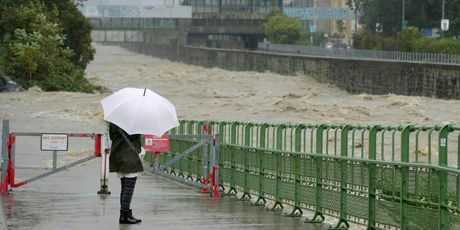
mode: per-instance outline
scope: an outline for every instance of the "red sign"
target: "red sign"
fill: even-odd
[[[160,137],[153,135],[144,135],[144,147],[145,151],[154,152],[169,152],[169,134],[168,136],[167,134]]]

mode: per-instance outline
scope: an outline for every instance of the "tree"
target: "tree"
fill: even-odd
[[[15,7],[7,7],[3,12],[1,23],[5,32],[4,40],[4,66],[5,72],[9,75],[24,88],[28,88],[34,85],[38,85],[45,90],[59,90],[91,92],[94,88],[90,85],[84,77],[84,72],[70,60],[74,54],[73,50],[65,45],[66,36],[63,34],[61,25],[57,19],[58,12],[56,8],[50,10],[42,3],[38,0],[31,0],[26,4]]]
[[[288,44],[292,44],[296,42],[300,36],[300,32],[301,26],[300,20],[294,18],[290,18],[286,16],[280,11],[274,11],[269,14],[267,22],[263,26],[263,30],[266,35],[271,42],[275,43]]]
[[[336,20],[336,23],[337,29],[340,35],[343,35],[343,31],[344,32],[346,28],[343,20]]]
[[[399,52],[400,51],[410,52],[414,52],[416,51],[415,47],[416,43],[417,40],[423,37],[422,33],[415,27],[409,27],[404,30],[400,32],[398,32],[396,38]]]
[[[94,57],[95,50],[91,46],[91,25],[88,20],[84,17],[71,0],[38,0],[45,6],[48,11],[55,11],[54,19],[56,23],[61,24],[62,32],[66,37],[64,44],[74,51],[74,54],[71,59],[74,64],[84,69]],[[29,0],[0,0],[0,15],[8,14],[8,9],[16,8],[29,2]],[[6,24],[0,21],[0,38],[3,38],[7,34],[13,34],[16,25],[14,23]],[[81,4],[82,0],[77,0],[76,5]]]
[[[49,9],[55,7],[57,8],[58,12],[57,19],[61,24],[64,33],[67,38],[63,44],[73,50],[74,54],[71,59],[74,64],[82,68],[86,68],[87,64],[94,59],[94,55],[95,51],[91,46],[91,33],[92,27],[90,23],[81,13],[73,3],[69,0],[43,0],[45,4]]]
[[[351,9],[356,10],[361,14],[360,21],[364,26],[367,31],[375,31],[375,24],[380,22],[383,27],[383,34],[387,36],[395,35],[398,32],[402,30],[402,15],[403,17],[402,6],[403,0],[347,0],[347,4]],[[405,4],[405,8],[404,17],[409,26],[414,26],[418,28],[439,28],[442,15],[442,8],[441,1],[427,0],[404,0]],[[445,0],[445,18],[450,19],[450,29],[446,33],[446,35],[460,35],[460,7],[460,0]]]

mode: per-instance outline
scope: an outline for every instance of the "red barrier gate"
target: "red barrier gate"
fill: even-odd
[[[2,155],[0,192],[6,192],[14,188],[19,187],[37,180],[91,160],[97,157],[102,157],[102,161],[101,186],[101,190],[97,193],[102,194],[109,194],[107,187],[107,159],[106,155],[108,154],[106,141],[101,141],[106,135],[91,133],[53,133],[9,132],[9,124],[8,120],[3,120],[2,145]],[[32,177],[28,179],[19,182],[15,182],[16,173],[15,160],[15,151],[16,137],[40,137],[40,145],[41,151],[53,151],[53,165],[52,170]],[[57,168],[57,151],[67,151],[69,138],[90,138],[94,140],[94,155],[92,155]]]

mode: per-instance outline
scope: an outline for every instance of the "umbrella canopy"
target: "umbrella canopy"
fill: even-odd
[[[101,102],[104,113],[104,120],[111,122],[115,124],[124,130],[129,134],[151,134],[160,136],[169,130],[179,125],[175,108],[173,104],[163,97],[148,89],[130,88],[124,88],[105,98]]]

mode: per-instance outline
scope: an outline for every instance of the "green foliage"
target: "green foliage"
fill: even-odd
[[[357,49],[383,50],[391,51],[396,50],[396,43],[393,38],[387,37],[381,37],[374,33],[369,32],[365,31],[360,31],[362,32],[356,33],[353,36],[353,47]]]
[[[452,54],[456,54],[460,55],[460,41],[450,38],[444,38],[442,39],[432,40],[428,42],[425,46],[426,48],[425,47],[426,52],[439,53]]]
[[[404,30],[400,32],[398,32],[396,37],[398,49],[399,51],[410,52],[414,52],[415,50],[415,43],[413,43],[422,37],[423,37],[422,33],[415,27],[409,27]]]
[[[347,0],[347,5],[352,9],[361,13],[360,23],[362,23],[367,31],[375,31],[375,24],[378,22],[382,24],[383,28],[383,34],[386,36],[393,36],[403,29],[401,25],[403,16],[401,0]],[[405,0],[405,9],[404,16],[405,20],[409,26],[414,26],[418,28],[439,28],[442,15],[442,1],[426,0]],[[460,0],[445,0],[445,18],[450,19],[450,29],[444,34],[448,36],[460,35],[460,5]]]
[[[5,73],[9,75],[18,83],[26,89],[34,85],[38,85],[44,90],[58,90],[92,92],[96,88],[90,85],[84,77],[84,69],[71,62],[71,58],[75,56],[74,51],[65,45],[66,37],[60,24],[56,16],[58,12],[56,8],[49,10],[44,4],[37,0],[31,0],[26,4],[15,7],[10,7],[5,10],[0,22],[6,34],[3,39],[5,53],[4,56],[4,67]]]
[[[24,29],[17,29],[14,35],[17,39],[13,39],[8,36],[5,39],[5,43],[7,43],[7,48],[9,52],[6,61],[7,73],[14,75],[12,76],[25,74],[28,78],[17,79],[22,81],[21,85],[28,87],[27,84],[32,84],[34,83],[32,78],[36,73],[39,64],[38,63],[41,56],[41,50],[40,43],[44,40],[42,34],[35,32],[28,34]]]
[[[0,42],[0,75],[3,75],[4,73],[3,67],[4,65],[4,59],[5,55],[4,54],[5,52],[3,47],[3,43]]]
[[[338,32],[341,34],[343,34],[343,33],[345,30],[346,29],[345,24],[343,20],[336,20],[336,24]]]
[[[301,23],[299,19],[290,18],[286,16],[280,11],[274,11],[268,16],[268,20],[263,26],[263,30],[267,36],[270,41],[274,43],[287,44],[294,44],[300,36]]]
[[[74,55],[71,57],[71,61],[76,65],[82,68],[86,68],[87,64],[94,59],[94,55],[95,51],[91,46],[91,31],[92,27],[90,23],[81,13],[70,0],[41,0],[44,2],[48,9],[55,7],[58,12],[56,16],[62,27],[63,31],[62,31],[66,36],[66,40],[64,41],[64,45],[67,46],[74,51]],[[81,0],[76,3],[81,5]]]
[[[354,34],[353,39],[354,43],[353,44],[354,48],[359,49],[369,49],[378,50],[395,51],[414,52],[435,53],[456,54],[460,54],[460,41],[451,38],[433,39],[423,36],[417,28],[413,27],[410,27],[398,33],[393,37],[381,37],[374,33],[364,31]]]
[[[69,0],[39,0],[38,2],[42,3],[48,11],[54,11],[52,18],[62,26],[62,33],[66,34],[65,46],[67,46],[75,52],[71,59],[74,64],[80,67],[85,68],[90,61],[93,60],[95,51],[91,46],[91,25],[89,22],[78,10],[75,5],[81,4],[82,0],[75,1]],[[15,17],[8,12],[8,9],[19,7],[29,2],[29,0],[0,0],[0,15],[9,15]],[[23,26],[16,24],[5,24],[0,21],[0,37],[4,37],[7,33],[12,34],[15,28],[24,28]],[[2,13],[3,10],[6,13]]]
[[[301,33],[299,39],[294,43],[298,45],[313,46],[319,46],[327,39],[324,37],[324,33],[320,32],[315,32],[313,33]]]

